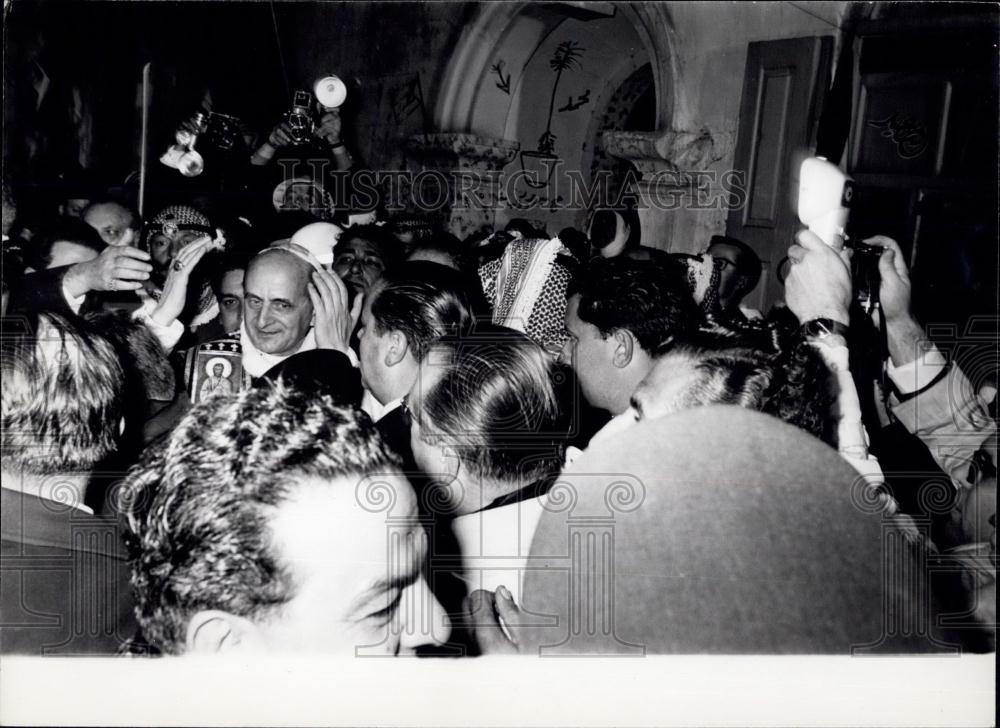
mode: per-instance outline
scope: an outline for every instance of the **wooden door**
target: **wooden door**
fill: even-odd
[[[828,84],[834,38],[827,36],[749,43],[734,168],[745,176],[745,205],[730,210],[727,222],[727,235],[744,241],[756,251],[764,267],[760,283],[744,300],[745,304],[766,313],[775,302],[783,299],[783,288],[777,279],[776,270],[799,227],[796,214],[798,164],[812,152],[818,115]]]
[[[995,52],[1000,35],[1000,16],[995,5],[985,4],[972,15],[940,15],[946,8],[898,7],[896,16],[859,24],[855,46],[857,90],[847,169],[855,181],[854,200],[847,232],[857,239],[880,233],[897,239],[910,264],[913,287],[912,310],[929,331],[951,331],[950,337],[961,336],[974,318],[991,317],[994,331],[997,327],[997,165],[998,73]]]

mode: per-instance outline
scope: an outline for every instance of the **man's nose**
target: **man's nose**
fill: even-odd
[[[263,304],[257,313],[257,323],[258,327],[264,327],[274,319],[273,312],[270,306],[266,304]]]
[[[451,631],[451,621],[443,607],[434,595],[423,574],[403,592],[399,606],[400,654],[414,654],[418,648],[444,644],[449,638]]]

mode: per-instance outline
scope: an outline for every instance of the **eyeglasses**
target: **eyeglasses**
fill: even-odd
[[[378,271],[384,270],[385,266],[381,259],[373,256],[367,256],[362,259],[351,254],[347,254],[334,258],[333,266],[353,267],[356,263],[367,269]]]

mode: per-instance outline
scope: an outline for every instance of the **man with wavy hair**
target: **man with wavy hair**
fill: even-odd
[[[83,502],[92,473],[117,447],[123,415],[122,390],[123,373],[113,346],[84,320],[71,321],[49,312],[36,315],[27,335],[3,340],[2,375],[2,572],[0,595],[0,652],[35,655],[100,654],[116,653],[121,643],[134,636],[135,626],[125,564],[115,519],[96,516]]]
[[[138,618],[147,641],[168,654],[273,653],[378,656],[405,654],[447,638],[451,626],[427,590],[422,573],[427,538],[417,517],[415,494],[369,419],[356,409],[336,406],[329,396],[295,390],[281,381],[272,386],[244,391],[236,396],[218,396],[194,407],[168,437],[149,449],[126,483],[127,539],[131,557]]]
[[[685,284],[682,271],[666,264],[617,257],[612,259],[596,261],[570,284],[565,323],[569,338],[564,353],[577,375],[584,395],[592,405],[615,416],[627,410],[632,392],[652,367],[656,350],[673,337],[697,328],[699,314]]]

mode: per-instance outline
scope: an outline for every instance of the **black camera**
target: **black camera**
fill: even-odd
[[[859,241],[847,240],[846,245],[852,249],[851,265],[852,281],[856,300],[864,312],[870,315],[879,305],[879,293],[881,282],[879,267],[879,261],[883,251],[883,247],[868,245]]]
[[[285,116],[289,127],[291,137],[294,144],[299,145],[308,143],[312,137],[314,127],[314,123],[312,111],[313,97],[309,92],[299,90],[294,93],[292,108]]]

